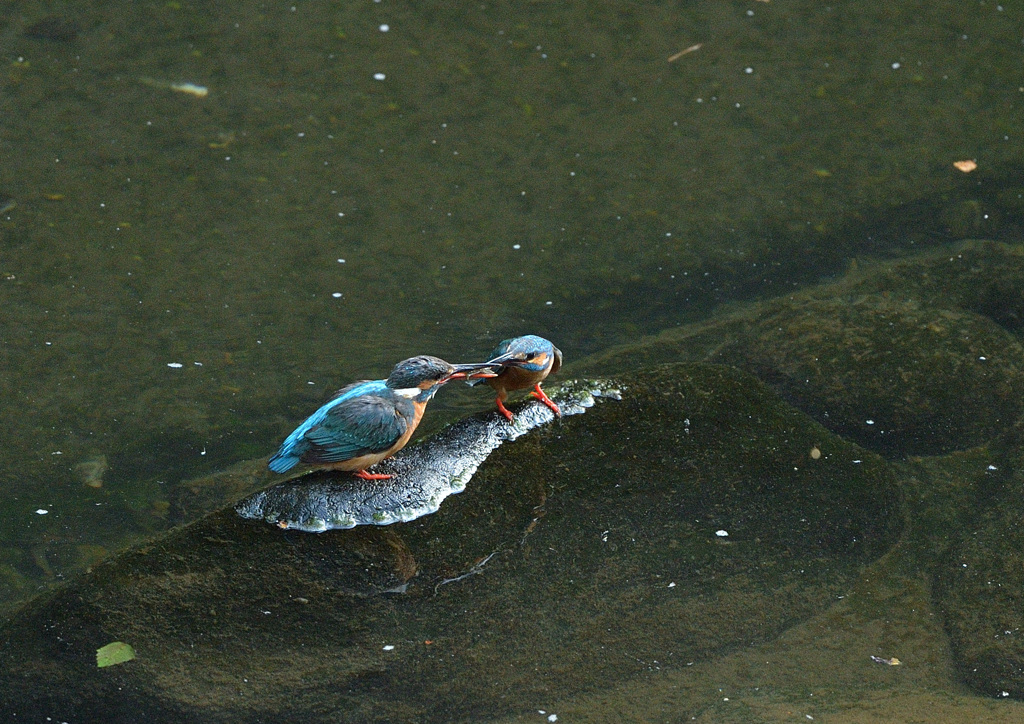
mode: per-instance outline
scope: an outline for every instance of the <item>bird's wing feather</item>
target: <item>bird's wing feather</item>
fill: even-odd
[[[405,432],[408,426],[407,418],[412,414],[412,403],[402,398],[395,399],[369,394],[345,400],[332,407],[321,422],[308,430],[304,436],[312,447],[302,455],[303,462],[314,463],[339,462],[363,455],[382,452],[391,447]]]
[[[373,385],[376,381],[364,380],[357,380],[347,385],[333,393],[329,399],[328,402],[344,397],[357,388]]]

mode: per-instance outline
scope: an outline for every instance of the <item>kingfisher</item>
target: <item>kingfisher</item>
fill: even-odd
[[[356,381],[336,392],[332,398],[304,421],[287,437],[267,465],[274,472],[283,473],[301,462],[323,469],[348,471],[365,480],[386,480],[392,475],[368,473],[366,469],[394,454],[407,444],[422,417],[427,404],[442,385],[453,379],[465,379],[470,372],[477,379],[495,376],[489,369],[494,363],[452,365],[437,357],[421,355],[398,362],[386,380]]]
[[[561,414],[560,409],[542,390],[540,384],[549,374],[557,372],[562,363],[562,352],[548,340],[535,335],[526,335],[504,340],[492,351],[489,365],[502,368],[495,376],[483,375],[471,375],[470,385],[481,381],[495,389],[497,393],[496,403],[499,412],[509,421],[513,421],[513,415],[503,404],[508,396],[508,392],[533,387],[532,395],[553,411],[557,416]]]

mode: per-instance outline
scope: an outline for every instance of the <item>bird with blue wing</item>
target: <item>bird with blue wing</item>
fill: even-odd
[[[497,393],[496,403],[499,412],[509,421],[513,421],[513,414],[503,405],[510,391],[533,387],[532,395],[553,411],[557,416],[561,414],[560,408],[542,390],[540,384],[550,374],[558,371],[562,363],[562,352],[548,340],[535,335],[525,335],[504,340],[495,348],[488,363],[498,370],[495,376],[471,375],[470,384],[482,382],[491,386]]]
[[[355,476],[368,480],[387,480],[391,475],[368,473],[368,468],[393,455],[406,445],[421,420],[427,404],[441,386],[453,379],[494,376],[489,363],[452,365],[436,357],[423,355],[400,361],[386,380],[358,381],[346,386],[296,428],[284,441],[268,463],[270,470],[281,474],[301,463],[324,469],[351,471]]]

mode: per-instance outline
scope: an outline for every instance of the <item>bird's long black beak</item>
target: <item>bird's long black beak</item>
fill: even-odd
[[[526,363],[525,355],[521,352],[508,352],[491,359],[486,364],[487,366],[496,367],[519,366]]]
[[[509,366],[517,366],[525,363],[524,355],[520,352],[517,353],[509,352],[491,359],[484,363],[469,365],[464,366],[474,368],[480,371],[467,375],[467,380],[476,380],[497,377],[497,371]]]

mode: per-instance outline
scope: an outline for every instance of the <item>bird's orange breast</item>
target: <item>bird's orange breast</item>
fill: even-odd
[[[547,369],[535,372],[516,367],[506,367],[498,377],[485,380],[486,383],[496,390],[510,391],[530,388],[545,379],[548,373]]]

